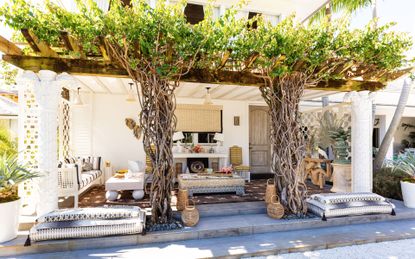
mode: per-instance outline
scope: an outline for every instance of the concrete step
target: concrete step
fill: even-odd
[[[8,256],[20,254],[41,253],[65,251],[122,246],[134,246],[153,243],[168,242],[176,242],[184,240],[197,240],[209,238],[229,237],[253,235],[264,233],[293,231],[298,230],[315,229],[377,222],[394,221],[400,220],[415,219],[415,209],[409,209],[403,206],[402,202],[395,201],[396,209],[396,216],[386,215],[388,214],[358,216],[334,218],[323,221],[319,218],[315,218],[288,220],[277,220],[269,218],[266,214],[245,214],[226,216],[214,216],[202,217],[198,225],[194,227],[187,227],[180,230],[148,233],[145,235],[132,235],[112,237],[106,237],[86,239],[71,239],[65,240],[37,242],[28,247],[23,247],[26,237],[24,233],[16,239],[6,243],[0,244],[0,256]]]
[[[214,204],[210,204],[198,205],[197,207],[199,211],[201,217],[211,217],[232,216],[236,215],[259,214],[266,214],[266,207],[265,202],[259,201],[257,202],[244,202],[232,203]]]
[[[148,259],[169,258],[179,258],[183,259],[194,258],[247,258],[257,256],[266,256],[326,249],[348,246],[399,240],[411,238],[415,238],[415,220],[398,220],[400,221],[359,224],[346,227],[342,226],[314,229],[256,234],[248,238],[244,236],[214,238],[208,239],[179,241],[130,246],[119,248],[107,248],[91,249],[54,253],[39,254],[30,256],[31,259],[66,258],[85,258],[95,256],[106,258],[144,258]],[[373,248],[353,248],[354,253],[346,252],[335,258],[397,258],[396,250],[379,250],[375,257]],[[405,250],[398,258],[414,258],[410,246],[404,247],[400,246]],[[401,244],[382,243],[381,247],[390,248]],[[321,258],[317,251],[311,258]],[[327,254],[321,253],[321,257],[329,258]],[[310,255],[305,255],[300,258],[306,258]],[[284,254],[280,258],[285,258]]]

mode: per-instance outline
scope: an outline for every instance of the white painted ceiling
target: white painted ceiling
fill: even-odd
[[[258,87],[254,86],[227,85],[196,83],[182,82],[180,86],[176,91],[176,97],[181,98],[204,98],[206,94],[206,87],[210,87],[210,91],[212,99],[234,100],[247,101],[263,101],[262,97]],[[75,76],[78,82],[82,92],[88,92],[96,94],[104,94],[127,95],[127,92],[130,87],[129,84],[132,80],[125,78],[104,77],[94,76]],[[302,100],[310,100],[339,93],[335,91],[327,91],[306,89],[302,98]],[[135,93],[135,86],[132,87]]]

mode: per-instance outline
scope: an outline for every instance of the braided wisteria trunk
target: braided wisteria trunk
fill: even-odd
[[[301,128],[299,121],[299,104],[307,79],[306,75],[298,72],[293,74],[271,80],[267,80],[266,85],[260,88],[262,95],[269,107],[269,113],[271,120],[271,137],[272,159],[272,169],[275,174],[275,179],[277,192],[286,208],[287,212],[297,214],[305,214],[307,210],[306,202],[307,188],[304,182],[304,172],[302,166],[305,154],[305,143]]]
[[[174,90],[178,85],[175,83],[171,83],[152,74],[147,74],[141,73],[140,80],[141,89],[140,102],[141,106],[140,121],[140,125],[143,131],[143,142],[144,148],[151,160],[152,164],[152,172],[153,177],[150,195],[150,201],[152,208],[152,223],[166,223],[170,221],[172,216],[172,212],[170,204],[171,200],[171,193],[173,190],[173,161],[172,148],[173,142],[172,137],[176,124],[176,120],[174,113],[176,105],[175,101]]]

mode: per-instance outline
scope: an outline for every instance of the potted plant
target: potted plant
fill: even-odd
[[[410,152],[406,152],[406,153],[400,156],[394,162],[394,166],[395,164],[394,170],[399,170],[404,172],[409,176],[403,179],[400,183],[402,192],[403,199],[405,206],[411,208],[415,208],[415,154]]]
[[[32,179],[38,176],[38,174],[27,169],[19,163],[16,154],[7,154],[5,153],[0,156],[0,220],[0,243],[5,242],[14,238],[17,236],[18,227],[19,221],[20,199],[18,195],[18,185],[27,180]]]

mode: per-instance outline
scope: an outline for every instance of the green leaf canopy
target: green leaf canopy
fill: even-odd
[[[16,30],[29,29],[41,40],[57,48],[62,46],[60,35],[62,31],[68,32],[78,40],[85,53],[99,54],[99,45],[106,42],[117,43],[123,51],[124,62],[134,69],[149,69],[163,78],[174,79],[192,69],[206,70],[214,73],[220,70],[250,72],[265,78],[274,78],[297,72],[305,73],[310,76],[309,84],[330,79],[350,79],[361,78],[366,81],[376,81],[384,83],[390,79],[390,75],[399,68],[411,65],[405,57],[405,52],[410,49],[413,40],[405,34],[391,31],[391,24],[375,28],[369,24],[363,29],[350,30],[348,20],[340,20],[307,25],[296,22],[294,17],[290,17],[273,26],[258,16],[252,20],[236,19],[235,15],[238,6],[227,10],[223,16],[214,19],[211,7],[205,8],[205,20],[195,25],[189,25],[183,12],[185,1],[171,6],[160,0],[155,8],[150,7],[145,0],[132,1],[132,6],[123,6],[120,1],[111,1],[110,11],[104,12],[92,1],[77,1],[79,12],[70,12],[47,1],[44,6],[34,6],[24,0],[11,0],[0,9],[0,17],[8,25]],[[258,25],[257,30],[248,25],[255,21]],[[66,51],[67,56],[74,57],[74,53]]]

